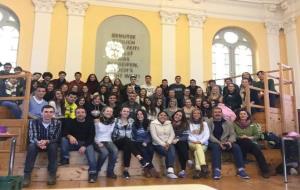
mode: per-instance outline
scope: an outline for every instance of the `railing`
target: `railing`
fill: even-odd
[[[25,79],[26,83],[25,84],[25,88],[24,94],[23,96],[9,97],[0,97],[0,101],[11,101],[22,100],[22,118],[20,119],[10,119],[6,118],[4,119],[0,119],[0,124],[10,127],[19,127],[21,130],[21,134],[17,134],[19,135],[20,143],[20,149],[23,150],[25,149],[27,140],[27,126],[28,122],[29,106],[30,95],[31,81],[31,73],[27,71],[23,71],[22,73],[18,74],[16,74],[0,75],[0,80],[3,80],[11,78],[21,78]],[[5,89],[0,89],[3,90]]]

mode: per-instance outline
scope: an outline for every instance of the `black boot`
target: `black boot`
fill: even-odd
[[[24,187],[29,187],[31,183],[31,173],[24,173],[23,186]]]
[[[201,165],[201,173],[202,177],[203,177],[207,178],[209,174],[208,166],[206,165]]]
[[[48,179],[47,184],[50,185],[55,185],[56,183],[56,173],[50,173],[49,171],[48,175]]]

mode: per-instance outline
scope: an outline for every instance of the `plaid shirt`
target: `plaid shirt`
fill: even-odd
[[[59,120],[53,119],[48,127],[45,127],[42,122],[42,119],[35,119],[29,121],[29,142],[32,143],[37,143],[37,141],[43,140],[47,140],[51,141],[48,143],[56,143],[59,141],[61,134],[61,121]]]

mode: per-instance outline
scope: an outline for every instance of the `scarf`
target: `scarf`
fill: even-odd
[[[243,121],[239,120],[241,121],[237,121],[236,123],[240,128],[244,129],[248,127],[250,125],[251,121],[249,120]]]
[[[109,125],[113,123],[114,121],[114,117],[108,118],[107,118],[104,116],[103,115],[101,122],[105,125]]]

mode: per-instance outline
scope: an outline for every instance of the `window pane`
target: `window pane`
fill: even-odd
[[[225,41],[231,44],[233,44],[237,42],[238,40],[238,35],[236,33],[232,32],[225,32],[224,37]]]
[[[17,51],[18,45],[19,33],[14,27],[8,26],[2,26],[4,27],[0,27],[0,53],[1,51],[0,57],[0,61],[3,63],[7,62],[11,62],[13,66],[16,66]]]
[[[251,73],[253,72],[252,53],[251,51],[248,47],[241,45],[237,47],[236,46],[235,53],[235,63],[236,75],[240,75],[244,72],[248,72]],[[238,80],[240,81],[235,81],[239,84],[241,79]]]
[[[219,79],[224,78],[229,76],[229,50],[225,45],[221,44],[214,44],[212,49],[213,53],[212,57],[213,65],[213,79]],[[217,81],[218,84],[221,83],[220,85],[223,85],[223,81]]]

